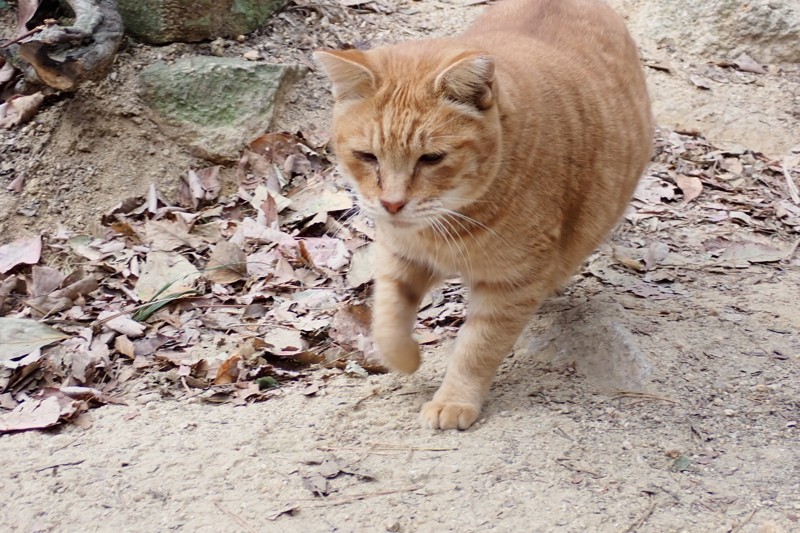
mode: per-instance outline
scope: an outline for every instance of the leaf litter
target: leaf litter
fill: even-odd
[[[126,198],[102,217],[101,231],[89,236],[62,231],[0,246],[0,309],[0,338],[13,338],[13,344],[0,341],[0,432],[39,428],[74,420],[90,406],[120,400],[137,380],[172,397],[244,404],[280,395],[282,382],[307,378],[310,369],[329,369],[306,387],[308,396],[316,395],[329,376],[344,372],[356,378],[383,371],[369,337],[371,277],[374,271],[372,224],[356,209],[352,195],[343,187],[324,142],[305,139],[303,135],[278,132],[264,135],[245,148],[236,169],[232,193],[222,185],[219,166],[193,170],[184,179],[177,200],[172,204],[153,187],[146,196]],[[777,162],[737,146],[714,146],[701,136],[662,130],[657,133],[655,156],[613,241],[591,257],[582,274],[643,298],[681,298],[699,270],[721,272],[800,263],[796,257],[800,215],[786,178],[800,172],[791,156]],[[453,335],[465,318],[465,288],[454,278],[435,290],[422,301],[415,337],[423,344],[434,344]],[[77,387],[95,392],[80,398],[62,392]],[[319,478],[310,483],[315,493],[325,494],[325,484]],[[61,391],[56,410],[53,391]]]

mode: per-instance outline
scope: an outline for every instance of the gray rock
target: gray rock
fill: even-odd
[[[674,44],[678,49],[703,58],[715,60],[732,60],[742,53],[746,53],[762,63],[800,62],[800,4],[795,0],[755,0],[746,2],[742,0],[675,1],[653,0],[617,0],[616,4],[623,3],[621,11],[629,13],[629,23],[635,34],[648,36],[658,42]]]
[[[128,32],[135,37],[146,42],[159,44],[173,42],[192,42],[221,37],[231,37],[251,32],[261,26],[271,14],[283,7],[287,0],[117,0],[118,8]]]
[[[140,75],[139,95],[151,108],[154,119],[165,134],[186,145],[197,155],[213,161],[221,161],[237,159],[243,146],[266,131],[270,126],[275,106],[287,87],[306,72],[306,67],[277,65],[232,58],[202,57],[183,58],[170,65],[160,62],[144,70]]]
[[[645,391],[650,387],[649,381],[654,369],[647,356],[640,348],[633,333],[626,328],[626,310],[609,298],[595,295],[591,300],[573,299],[568,297],[554,298],[546,302],[533,322],[518,343],[538,361],[559,365],[574,362],[578,370],[596,389],[608,391],[612,390]]]

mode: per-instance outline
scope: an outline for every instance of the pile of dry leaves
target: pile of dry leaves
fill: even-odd
[[[239,189],[232,197],[221,197],[220,166],[188,172],[175,203],[166,202],[153,187],[147,197],[127,198],[103,217],[101,235],[77,235],[63,230],[51,235],[22,239],[0,247],[0,315],[0,400],[0,408],[13,411],[0,417],[0,432],[46,426],[77,416],[88,402],[106,402],[139,375],[158,372],[175,385],[173,395],[196,394],[211,401],[251,402],[268,397],[282,380],[298,378],[309,365],[320,365],[359,375],[382,370],[374,360],[368,338],[369,308],[364,304],[372,272],[372,225],[355,210],[351,194],[336,185],[335,168],[324,151],[325,139],[308,135],[306,141],[286,133],[270,133],[245,148],[237,169]],[[455,327],[464,313],[459,288],[452,283],[427,301],[420,332],[421,342],[433,342]]]

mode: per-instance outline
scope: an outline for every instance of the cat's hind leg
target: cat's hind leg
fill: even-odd
[[[420,302],[425,294],[439,279],[427,266],[416,262],[409,261],[384,248],[379,248],[378,254],[372,327],[372,336],[379,354],[390,369],[406,373],[413,373],[419,367],[421,360],[419,346],[412,336]]]

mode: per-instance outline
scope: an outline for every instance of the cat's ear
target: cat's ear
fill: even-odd
[[[458,55],[436,78],[434,84],[434,90],[452,100],[474,106],[481,110],[489,109],[493,102],[492,86],[494,81],[495,65],[494,59],[490,56],[472,53]]]
[[[313,53],[316,61],[324,70],[331,81],[334,98],[338,101],[363,98],[373,92],[375,87],[375,75],[369,65],[364,53],[357,50],[336,51],[332,50],[320,50]]]

